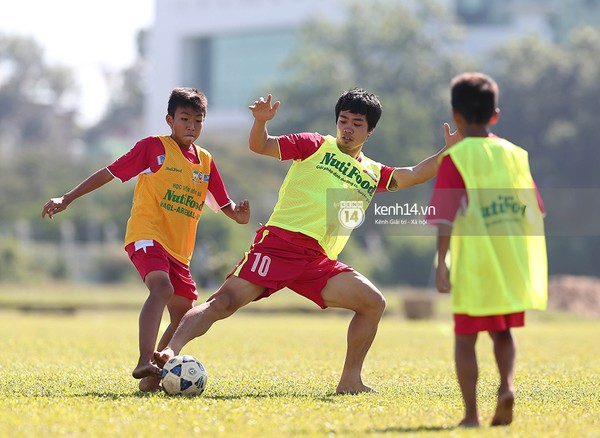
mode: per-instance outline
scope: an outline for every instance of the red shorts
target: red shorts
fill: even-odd
[[[332,260],[319,251],[291,243],[283,239],[265,227],[257,231],[255,240],[250,249],[236,266],[231,274],[257,285],[267,288],[257,299],[265,298],[286,287],[316,303],[323,309],[327,307],[324,303],[321,292],[330,278],[342,272],[354,272],[352,268],[336,260]]]
[[[454,330],[455,334],[460,335],[472,335],[479,332],[486,331],[490,332],[497,331],[503,331],[515,327],[523,327],[525,324],[525,312],[518,312],[516,313],[502,315],[480,316],[472,316],[465,314],[454,314],[455,329]]]
[[[156,241],[139,241],[128,244],[125,248],[132,262],[138,271],[144,281],[147,274],[153,271],[163,271],[168,273],[175,294],[195,301],[198,297],[198,293],[196,288],[196,284],[192,278],[189,267],[174,258]],[[138,248],[136,249],[136,243]]]

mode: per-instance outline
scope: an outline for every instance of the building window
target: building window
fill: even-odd
[[[256,98],[258,94],[268,92],[262,88],[270,82],[280,79],[283,75],[281,63],[290,52],[295,42],[295,31],[283,30],[281,31],[259,32],[245,34],[239,33],[216,35],[206,38],[189,39],[183,43],[182,70],[182,78],[184,83],[200,89],[207,95],[211,108],[222,110],[242,108]]]

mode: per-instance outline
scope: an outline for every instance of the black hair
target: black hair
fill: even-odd
[[[172,90],[168,103],[167,113],[171,116],[174,116],[177,109],[182,107],[186,108],[190,108],[205,115],[207,110],[207,104],[208,104],[206,96],[202,92],[195,88],[180,87]]]
[[[365,115],[367,120],[369,131],[373,130],[376,126],[382,114],[382,107],[378,97],[361,88],[354,88],[347,91],[343,92],[335,106],[335,110],[336,124],[341,111],[348,111],[355,114]]]
[[[480,124],[487,124],[495,112],[498,106],[498,99],[499,91],[497,83],[490,77],[482,73],[474,72],[467,72],[454,77],[451,83],[451,103],[453,111],[457,112],[462,115],[467,123]]]

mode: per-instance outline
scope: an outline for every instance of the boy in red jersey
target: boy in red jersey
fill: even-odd
[[[280,190],[279,199],[267,224],[257,231],[254,243],[222,286],[203,304],[191,310],[185,315],[166,349],[155,354],[160,365],[179,352],[187,342],[207,332],[214,322],[229,316],[250,302],[270,295],[285,287],[313,301],[322,308],[333,307],[348,309],[354,312],[347,334],[347,352],[341,377],[336,389],[336,393],[358,393],[372,390],[362,382],[361,372],[364,360],[375,336],[385,305],[385,297],[367,278],[336,259],[348,239],[348,233],[341,233],[338,224],[327,224],[327,190],[334,189],[344,193],[351,200],[367,206],[375,192],[400,189],[424,182],[434,177],[437,171],[437,153],[413,167],[389,167],[371,160],[362,154],[363,145],[374,131],[382,111],[378,97],[361,89],[352,89],[342,94],[335,107],[337,137],[305,133],[275,137],[268,134],[266,125],[275,115],[280,103],[272,103],[272,97],[261,98],[249,107],[255,117],[249,138],[249,147],[253,152],[281,160],[294,160]],[[446,144],[450,145],[458,140],[445,124]]]
[[[489,126],[495,124],[500,113],[497,107],[498,87],[495,81],[483,73],[466,73],[453,78],[451,85],[453,119],[464,139],[443,154],[432,197],[429,221],[438,226],[438,255],[435,285],[441,293],[449,293],[452,286],[452,303],[455,325],[455,363],[457,376],[465,407],[465,415],[459,426],[476,428],[479,424],[476,396],[478,369],[475,347],[478,333],[487,331],[492,339],[500,380],[496,410],[492,426],[511,424],[513,418],[515,345],[510,328],[524,326],[524,309],[545,309],[547,297],[547,268],[543,219],[543,205],[530,172],[527,153],[517,146],[490,133]],[[446,255],[452,246],[450,272],[446,263]]]
[[[221,210],[230,218],[240,224],[248,223],[250,214],[249,203],[244,199],[238,206],[230,199],[210,152],[194,144],[201,133],[207,109],[207,99],[203,93],[194,88],[175,88],[169,98],[166,121],[171,130],[171,136],[153,136],[142,139],[128,152],[105,168],[100,169],[63,196],[51,199],[43,206],[42,217],[50,217],[64,210],[76,199],[104,185],[116,177],[123,182],[138,177],[125,238],[125,249],[149,290],[149,294],[141,310],[139,320],[139,360],[131,375],[140,380],[141,391],[159,390],[161,369],[154,362],[153,354],[156,348],[164,348],[173,334],[182,316],[191,308],[198,295],[189,267],[194,246],[197,226],[205,201],[214,204],[215,211]],[[156,346],[160,322],[166,305],[169,312],[170,323]]]

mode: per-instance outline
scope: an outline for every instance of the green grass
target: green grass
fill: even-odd
[[[103,294],[126,306],[122,312],[81,310],[69,315],[15,311],[19,299],[39,303],[34,294],[44,294],[47,306],[72,299],[76,291],[57,293],[12,290],[8,300],[6,287],[0,295],[0,303],[9,309],[0,312],[0,332],[4,334],[0,354],[0,437],[77,436],[111,437],[158,436],[284,437],[289,436],[393,436],[590,437],[600,437],[600,322],[556,314],[533,314],[526,328],[514,330],[518,344],[515,422],[510,427],[492,428],[487,426],[493,413],[497,377],[489,338],[481,335],[478,350],[480,365],[479,401],[483,427],[477,430],[454,429],[463,411],[452,363],[452,328],[445,301],[439,303],[436,319],[425,321],[407,321],[400,317],[398,296],[390,296],[390,307],[365,364],[364,379],[380,393],[351,396],[333,395],[345,353],[345,336],[349,315],[343,312],[281,313],[283,305],[299,306],[302,301],[287,293],[250,305],[265,312],[241,312],[217,324],[204,338],[193,340],[182,352],[198,357],[209,370],[208,388],[200,398],[186,398],[140,393],[130,373],[137,359],[137,312],[145,295],[136,285],[119,291],[118,287]],[[77,306],[100,302],[100,290],[77,293]]]

